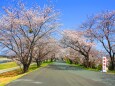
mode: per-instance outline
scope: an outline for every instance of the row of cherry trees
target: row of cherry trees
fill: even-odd
[[[98,44],[101,44],[104,49],[103,52],[106,52],[105,56],[108,55],[110,59],[110,68],[111,70],[115,70],[115,11],[106,11],[95,15],[88,18],[86,22],[82,23],[81,27],[79,28],[82,30],[76,31],[64,31],[63,33],[63,37],[61,41],[61,43],[62,43],[64,47],[68,48],[68,47],[76,51],[81,55],[82,55],[84,59],[84,63],[86,67],[90,67],[90,62],[92,58],[95,59],[96,59],[99,55],[99,51],[96,50],[96,47],[98,47]],[[101,57],[103,55],[101,54],[100,54]],[[98,56],[97,55],[98,53]]]
[[[37,6],[29,8],[27,8],[22,2],[21,4],[17,4],[19,5],[15,8],[13,8],[7,7],[9,8],[4,8],[4,12],[5,11],[1,17],[0,18],[0,44],[4,50],[6,50],[10,52],[12,51],[14,54],[16,58],[23,66],[23,72],[27,72],[30,65],[33,59],[36,61],[38,66],[40,65],[42,60],[46,58],[46,54],[47,55],[50,55],[49,56],[50,57],[54,55],[56,51],[55,52],[54,47],[56,47],[54,42],[57,42],[51,38],[50,35],[51,33],[55,31],[55,29],[59,27],[60,25],[57,21],[59,13],[59,12],[54,10],[53,7],[49,6],[45,6],[42,8],[39,7],[41,6]],[[47,58],[49,57],[47,56]],[[53,52],[53,55],[52,54]]]
[[[84,62],[83,61],[84,65],[84,66],[89,67],[90,67],[90,58],[93,57],[93,54],[91,54],[94,49],[92,48],[95,46],[94,41],[92,38],[88,37],[88,33],[85,31],[86,32],[80,31],[64,31],[62,40],[61,41],[61,42],[65,48],[69,48],[68,47],[72,49],[69,49],[69,53],[67,53],[71,56],[68,58],[70,58],[71,61],[71,58],[70,57],[72,56],[72,55],[76,57],[76,58],[78,57],[82,58]],[[76,50],[76,54],[75,52]],[[79,59],[77,59],[75,59],[77,60]]]
[[[101,51],[96,50],[97,44],[97,42],[100,42],[110,58],[110,62],[111,68],[113,71],[115,68],[115,37],[114,39],[115,33],[115,11],[108,11],[101,13],[95,15],[87,19],[87,21],[82,24],[79,31],[65,30],[62,34],[63,36],[61,40],[61,45],[62,43],[63,49],[56,40],[51,37],[51,33],[55,31],[55,29],[59,27],[61,23],[58,23],[58,18],[59,12],[54,10],[52,6],[45,6],[42,8],[39,6],[28,8],[23,4],[22,3],[17,6],[17,8],[4,8],[4,12],[2,16],[0,18],[0,46],[6,50],[13,53],[16,58],[17,61],[23,65],[23,72],[27,72],[30,65],[32,61],[36,62],[38,67],[41,65],[42,61],[49,59],[52,61],[55,57],[55,56],[60,57],[68,57],[68,58],[76,63],[78,63],[82,64],[87,67],[92,67],[93,63],[95,63],[99,62],[100,57],[104,56],[99,52]]]
[[[47,38],[46,36],[46,38],[39,40],[37,44],[34,49],[33,56],[33,60],[35,60],[37,64],[37,68],[38,67],[41,65],[42,61],[45,61],[46,59],[46,61],[50,59],[51,62],[55,60],[56,58],[57,53],[59,52],[60,48],[57,41],[56,40],[52,38]]]

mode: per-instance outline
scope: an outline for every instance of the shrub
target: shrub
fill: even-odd
[[[98,70],[102,70],[102,64],[99,64],[97,67]]]
[[[71,59],[66,59],[66,63],[72,64],[73,63]]]

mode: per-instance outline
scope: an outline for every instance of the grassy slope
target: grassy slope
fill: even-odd
[[[0,64],[0,70],[10,68],[16,67],[18,65],[14,62],[7,62],[9,63],[4,63]]]
[[[70,64],[70,65],[82,68],[86,70],[98,72],[102,71],[101,70],[90,68],[85,68],[85,67],[78,64]],[[113,71],[108,70],[107,73],[108,74],[115,74],[115,70]],[[68,62],[67,64],[69,64]]]
[[[108,73],[111,74],[115,74],[115,69],[114,71],[110,71],[109,69]]]
[[[1,75],[0,73],[0,86],[4,86],[12,81],[21,77],[35,70],[40,68],[41,67],[37,68],[36,65],[37,64],[32,64],[34,65],[31,65],[28,72],[24,74],[21,74],[20,70],[17,70],[5,73]],[[49,64],[51,63],[44,63],[40,66],[43,67],[44,67],[48,65]]]

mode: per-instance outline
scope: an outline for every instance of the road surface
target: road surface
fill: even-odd
[[[55,63],[48,66],[44,68],[42,68],[30,73],[23,77],[12,82],[7,85],[8,86],[114,86],[115,84],[115,77],[114,77],[115,75],[109,76],[111,75],[104,74],[100,72],[97,72],[85,70],[81,68],[73,66],[68,65],[68,64],[57,62],[55,62]],[[106,78],[107,76],[107,80]]]

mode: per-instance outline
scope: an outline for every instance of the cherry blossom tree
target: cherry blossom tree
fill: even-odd
[[[65,58],[67,62],[68,60],[71,65],[72,63],[75,64],[81,64],[80,58],[81,60],[82,58],[82,57],[80,53],[69,47],[65,49],[67,50],[66,51],[67,53],[65,57],[67,58]]]
[[[59,13],[52,9],[54,8],[50,6],[44,6],[44,8],[40,8],[39,6],[28,8],[26,8],[22,2],[17,8],[13,8],[7,7],[9,8],[4,8],[5,14],[4,13],[0,19],[0,44],[6,48],[14,52],[16,56],[23,65],[23,72],[27,72],[27,71],[32,60],[34,47],[35,47],[38,42],[38,40],[47,35],[51,33],[60,25],[57,21],[57,17]]]
[[[33,56],[37,64],[37,67],[39,67],[44,60],[50,59],[51,61],[56,58],[54,57],[56,56],[54,56],[58,49],[58,46],[56,42],[53,38],[45,39],[46,38],[39,40],[35,48],[34,49],[34,53],[33,51],[34,55],[35,56]]]
[[[60,46],[57,40],[53,38],[49,39],[51,40],[47,40],[49,41],[48,47],[49,45],[48,50],[52,51],[45,57],[48,59],[50,59],[51,62],[54,61],[58,58],[61,58],[59,57],[58,56],[58,55],[60,52],[61,47]]]
[[[115,12],[114,10],[112,11],[107,11],[97,14],[90,18],[88,18],[88,20],[84,23],[82,24],[82,28],[87,29],[87,32],[88,30],[91,36],[92,37],[100,42],[105,50],[109,56],[111,60],[110,64],[111,66],[110,70],[111,68],[111,70],[115,70]]]
[[[90,38],[84,36],[86,35],[85,32],[77,31],[64,31],[62,41],[61,39],[61,43],[62,43],[64,47],[69,47],[80,53],[80,54],[84,56],[84,62],[85,60],[84,64],[85,62],[84,66],[89,67],[89,57],[91,49],[94,44]]]

